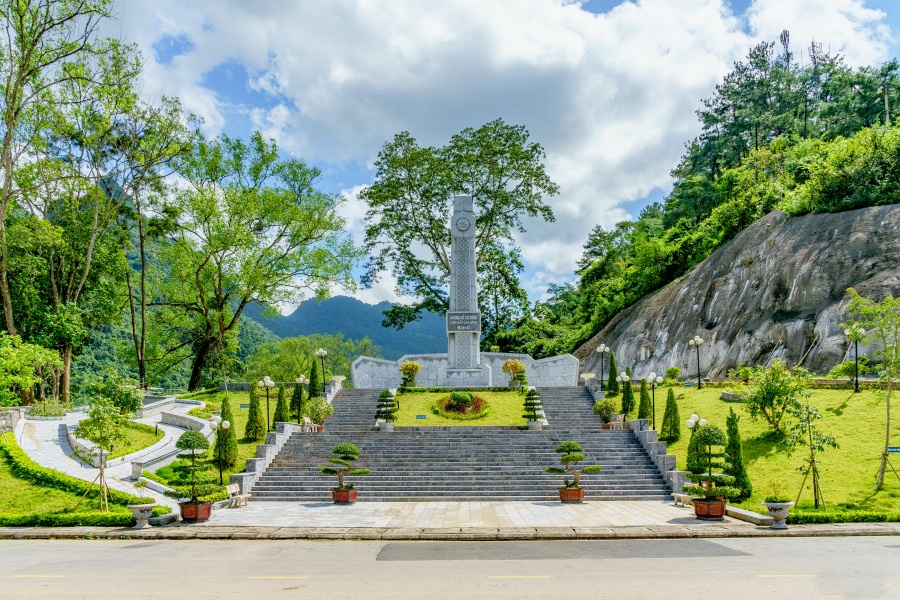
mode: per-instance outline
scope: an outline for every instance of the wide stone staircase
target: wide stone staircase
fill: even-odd
[[[540,388],[550,428],[539,432],[509,427],[398,427],[391,434],[373,430],[375,406],[379,390],[342,389],[333,401],[334,412],[325,422],[325,432],[293,434],[251,491],[254,500],[328,501],[337,478],[319,473],[317,466],[326,464],[336,443],[348,441],[360,447],[362,457],[356,465],[372,469],[372,475],[350,479],[359,491],[359,501],[415,501],[434,500],[527,501],[558,500],[557,488],[561,486],[565,477],[544,473],[544,467],[560,465],[554,448],[562,441],[573,440],[583,445],[587,457],[583,464],[602,464],[602,472],[581,477],[587,500],[668,500],[670,491],[631,431],[601,430],[601,422],[591,409],[593,401],[587,388]]]

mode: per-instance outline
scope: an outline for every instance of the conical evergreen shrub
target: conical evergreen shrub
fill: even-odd
[[[286,395],[285,387],[281,384],[278,389],[276,406],[272,422],[274,423],[290,421],[290,417]]]
[[[630,413],[635,410],[635,402],[632,384],[630,380],[622,383],[622,413],[627,416]],[[629,369],[626,369],[626,374],[628,373]]]
[[[213,449],[213,457],[217,462],[221,456],[222,467],[225,468],[232,466],[237,462],[238,456],[238,445],[234,417],[232,412],[228,395],[226,394],[222,402],[222,406],[220,415],[223,422],[228,421],[231,426],[227,429],[220,429],[217,434],[215,446]],[[219,442],[222,446],[220,455]]]
[[[615,357],[613,352],[609,352],[609,374],[606,389],[606,395],[609,397],[617,395],[620,393],[620,388],[619,383],[616,379],[618,375]]]
[[[250,388],[250,404],[248,412],[248,419],[245,428],[245,439],[252,441],[261,441],[265,439],[266,433],[266,420],[260,405],[259,397],[254,388]]]
[[[669,387],[662,426],[660,431],[659,440],[674,443],[680,439],[680,419],[678,407],[673,388]]]
[[[383,419],[387,422],[394,422],[396,413],[398,409],[394,395],[390,391],[386,390],[380,393],[376,406],[375,419]]]
[[[648,384],[646,379],[642,379],[640,386],[640,400],[638,408],[638,419],[651,419],[652,403]]]
[[[752,494],[752,486],[742,456],[742,444],[738,424],[740,417],[734,413],[733,408],[730,408],[730,413],[726,420],[727,443],[725,449],[725,459],[726,467],[723,472],[735,478],[733,486],[741,490],[740,500],[747,500]]]
[[[289,407],[290,407],[291,418],[296,419],[299,424],[302,420],[303,400],[303,390],[302,385],[296,383],[293,389]]]
[[[527,392],[524,403],[524,412],[523,417],[528,421],[538,421],[542,419],[543,404],[542,401],[541,396],[537,389],[532,389]]]
[[[311,398],[322,396],[322,389],[315,359],[313,359],[309,378],[308,391],[309,389],[308,397]]]

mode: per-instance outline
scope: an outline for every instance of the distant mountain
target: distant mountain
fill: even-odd
[[[406,354],[419,353],[441,353],[447,350],[446,326],[444,317],[429,313],[425,314],[421,321],[412,323],[399,330],[382,327],[383,311],[392,306],[386,301],[373,306],[347,296],[336,296],[319,303],[314,300],[306,300],[292,314],[268,319],[262,316],[263,308],[255,304],[245,307],[243,315],[253,319],[281,338],[317,334],[343,334],[345,338],[360,339],[367,337],[380,347],[383,356],[388,359],[395,360]]]

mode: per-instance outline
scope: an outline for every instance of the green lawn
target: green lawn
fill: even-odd
[[[517,392],[499,392],[483,391],[475,393],[486,400],[491,408],[489,412],[484,418],[469,420],[453,420],[432,413],[431,407],[438,399],[449,396],[448,392],[439,393],[431,392],[399,394],[400,409],[395,416],[397,426],[521,426],[528,424],[523,416],[524,395]],[[417,420],[415,415],[426,415],[426,420]]]
[[[871,390],[856,394],[848,390],[813,390],[809,401],[824,417],[816,423],[821,431],[835,436],[839,449],[829,449],[819,456],[821,482],[826,503],[830,507],[840,507],[882,511],[900,511],[900,481],[892,472],[886,475],[884,489],[875,493],[875,479],[884,443],[885,429],[885,405]],[[682,425],[693,412],[725,431],[725,420],[731,407],[741,417],[739,426],[742,437],[744,458],[754,489],[753,497],[744,504],[753,511],[770,491],[771,482],[776,479],[782,480],[789,495],[795,499],[804,475],[796,469],[803,463],[803,447],[790,457],[782,446],[761,436],[769,430],[765,421],[752,421],[741,403],[730,403],[720,400],[721,389],[705,388],[700,390],[678,387],[675,394],[685,394],[678,402]],[[669,452],[677,455],[678,469],[684,469],[689,429],[682,427],[682,439],[668,446]],[[667,388],[657,389],[657,425],[661,426]],[[900,421],[896,417],[892,422],[892,445],[900,445]],[[802,508],[812,508],[812,490],[804,489],[800,504]],[[900,471],[900,454],[892,454],[893,465]]]
[[[151,429],[149,430],[142,427],[126,427],[124,431],[126,443],[118,442],[115,446],[115,450],[108,458],[113,459],[130,454],[151,446],[161,439],[164,435],[163,431],[156,432]]]

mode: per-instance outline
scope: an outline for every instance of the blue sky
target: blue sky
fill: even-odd
[[[364,207],[355,194],[373,179],[372,163],[383,143],[405,129],[423,144],[443,145],[453,133],[498,118],[526,126],[547,151],[547,169],[563,191],[548,201],[557,215],[557,223],[528,222],[528,234],[519,238],[526,261],[525,284],[533,300],[539,298],[548,284],[569,281],[590,228],[635,216],[648,202],[661,199],[671,187],[670,173],[685,145],[699,131],[694,110],[749,47],[762,39],[775,40],[782,29],[790,29],[792,50],[802,54],[813,38],[856,65],[875,64],[899,55],[900,10],[895,0],[650,0],[619,2],[611,0],[457,0],[447,3],[405,0],[333,0],[325,3],[225,0],[130,0],[122,5],[120,22],[125,37],[137,43],[147,59],[143,84],[147,96],[176,95],[187,109],[203,117],[206,133],[245,136],[255,128],[276,139],[285,154],[301,158],[322,169],[321,188],[348,199],[343,209],[353,235],[360,241]],[[387,274],[374,288],[354,294],[365,301],[398,300]]]

